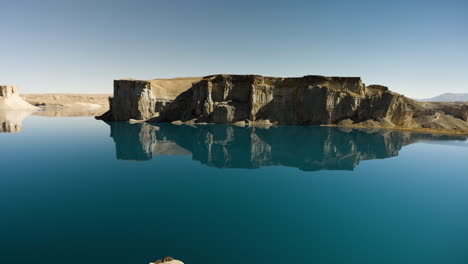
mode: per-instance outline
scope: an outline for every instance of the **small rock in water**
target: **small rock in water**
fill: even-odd
[[[150,262],[149,264],[157,264],[161,263],[170,264],[184,264],[184,263],[171,257],[165,257],[163,260],[159,259],[158,260],[154,262]]]

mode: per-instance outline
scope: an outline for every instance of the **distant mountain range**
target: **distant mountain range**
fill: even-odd
[[[427,102],[468,102],[468,93],[445,93],[431,98],[423,99],[417,99],[418,101]]]

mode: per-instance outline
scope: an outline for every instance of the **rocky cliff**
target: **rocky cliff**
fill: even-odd
[[[377,127],[426,128],[459,131],[468,131],[468,109],[461,107],[448,107],[418,102],[388,90],[386,86],[374,85],[366,86],[359,77],[338,77],[308,76],[293,78],[266,77],[257,75],[215,75],[199,78],[156,79],[148,81],[136,80],[114,80],[114,95],[110,100],[110,110],[98,118],[108,121],[127,121],[134,119],[152,122],[223,123],[257,124],[334,125]]]

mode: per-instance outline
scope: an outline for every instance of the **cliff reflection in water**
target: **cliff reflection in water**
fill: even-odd
[[[358,130],[354,129],[308,126],[280,126],[268,128],[248,127],[239,127],[231,125],[204,125],[198,126],[163,124],[151,124],[143,123],[133,124],[117,122],[109,122],[111,129],[111,136],[114,140],[116,145],[117,159],[142,161],[149,160],[158,155],[192,155],[193,159],[207,165],[222,168],[258,168],[264,166],[286,166],[295,167],[305,171],[330,170],[352,170],[363,160],[382,159],[397,156],[403,146],[419,141],[444,140],[467,140],[462,136],[432,135],[406,132],[383,130]]]
[[[50,108],[44,108],[37,110],[0,110],[0,133],[13,133],[22,132],[22,124],[25,119],[31,115],[37,116],[48,117],[80,117],[93,116],[99,115],[106,111],[106,108],[93,108],[77,107],[73,108],[69,107],[52,107]]]
[[[0,110],[0,133],[14,133],[21,132],[22,130],[22,121],[27,117],[33,113],[33,111],[25,110],[15,110],[17,111],[9,110]]]

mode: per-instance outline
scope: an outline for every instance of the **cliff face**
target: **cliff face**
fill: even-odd
[[[146,161],[161,155],[191,155],[193,159],[209,166],[224,168],[257,168],[265,166],[286,166],[295,167],[305,171],[330,170],[353,170],[363,160],[382,159],[397,156],[404,146],[421,140],[466,140],[466,137],[458,136],[433,135],[377,129],[356,130],[358,129],[308,126],[275,126],[270,128],[248,127],[240,127],[232,125],[202,125],[198,126],[188,125],[158,124],[158,125],[143,123],[132,124],[120,122],[109,122],[112,137],[116,145],[116,154],[118,159]]]
[[[18,88],[16,86],[12,86],[8,85],[9,86],[2,85],[4,86],[0,86],[0,97],[2,97],[7,98],[18,94]]]
[[[462,130],[468,131],[468,123],[466,119],[468,109],[459,109],[429,106],[428,104],[420,103],[390,91],[386,87],[378,85],[365,86],[359,77],[339,77],[307,76],[296,78],[280,78],[255,75],[214,75],[201,78],[186,78],[144,81],[138,80],[114,80],[114,97],[110,99],[111,110],[99,118],[108,121],[127,121],[131,119],[145,120],[152,122],[171,122],[176,121],[196,123],[202,122],[211,123],[233,123],[237,122],[254,123],[294,124],[298,125],[311,124],[329,124],[383,127],[438,128]]]

